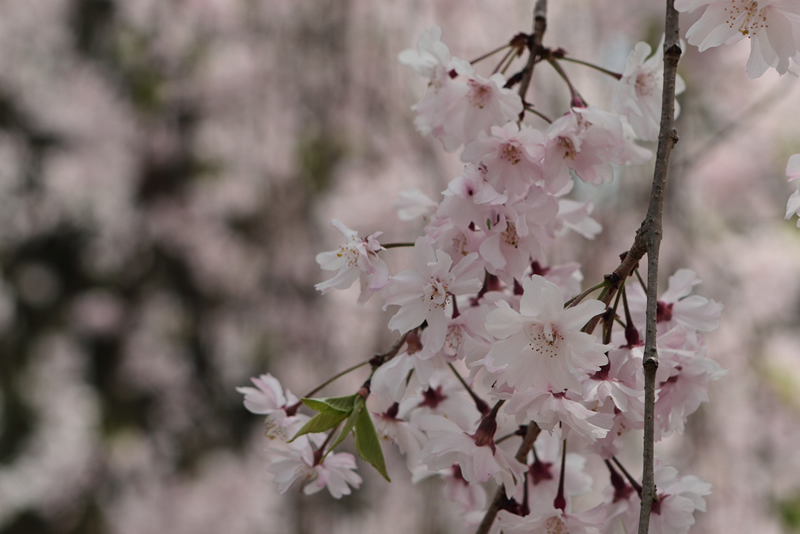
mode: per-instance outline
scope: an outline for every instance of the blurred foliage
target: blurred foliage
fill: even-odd
[[[800,492],[775,502],[775,506],[780,517],[783,525],[787,532],[800,532]]]

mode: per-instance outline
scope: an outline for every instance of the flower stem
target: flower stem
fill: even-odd
[[[642,491],[642,486],[638,482],[626,469],[619,461],[616,457],[612,457],[612,461],[616,464],[628,480],[629,482],[641,497]]]
[[[414,247],[416,243],[406,242],[398,242],[400,243],[395,243],[381,244],[381,246],[385,249],[395,248],[406,247]]]
[[[479,62],[490,57],[499,52],[511,46],[511,44],[507,43],[491,51],[486,53],[479,57],[469,62],[470,64],[474,64]]]
[[[329,379],[319,386],[315,388],[304,396],[303,398],[308,398],[310,397],[331,383],[337,379],[361,367],[370,363],[370,360],[365,361],[350,367],[338,373]]]
[[[642,278],[638,268],[634,270],[634,272],[642,288],[645,293],[647,292],[647,286],[643,279]]]
[[[549,124],[552,124],[553,120],[548,117],[542,113],[538,111],[532,106],[529,104],[525,104],[524,108],[525,110],[530,112],[539,117],[545,121]]]
[[[566,302],[564,307],[569,308],[574,306],[581,302],[584,298],[593,292],[606,286],[608,282],[604,280],[603,282],[597,284],[586,290],[582,293],[571,299]]]
[[[554,500],[554,507],[564,512],[566,508],[566,501],[564,493],[565,468],[566,452],[566,438],[562,442],[562,450],[561,467],[559,479],[559,484],[557,494]]]
[[[575,107],[575,104],[578,102],[584,106],[588,105],[580,94],[574,87],[565,71],[561,67],[554,59],[549,59],[548,62],[556,71],[563,80],[564,80],[568,87],[571,95],[571,107]]]
[[[341,423],[339,423],[334,427],[328,435],[323,443],[320,448],[314,451],[314,466],[319,465],[322,461],[327,455],[330,451],[325,451],[327,446],[337,432]]]
[[[488,404],[476,394],[451,363],[448,362],[448,365],[472,398],[481,414],[485,416],[490,410]]]
[[[558,59],[583,65],[592,68],[601,72],[617,79],[618,80],[622,78],[622,74],[606,69],[594,64],[573,58],[566,56],[562,56]]]

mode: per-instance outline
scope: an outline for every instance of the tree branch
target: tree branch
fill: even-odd
[[[519,95],[524,103],[526,103],[525,97],[532,79],[536,60],[542,47],[543,37],[546,30],[547,4],[547,0],[537,0],[534,8],[533,17],[533,33],[531,37],[531,42],[529,46],[529,53],[528,60],[523,72],[524,72],[522,80],[520,84]],[[522,123],[525,111],[524,107],[519,117],[518,123]]]
[[[681,52],[679,41],[678,13],[674,8],[674,0],[667,0],[665,25],[664,60],[664,73],[662,97],[662,110],[654,175],[647,214],[636,234],[633,244],[613,273],[605,276],[609,283],[609,289],[601,300],[607,305],[611,302],[622,283],[633,271],[644,254],[648,254],[648,268],[646,334],[643,362],[645,381],[645,419],[643,461],[642,496],[638,534],[647,534],[651,507],[656,494],[653,470],[655,376],[658,365],[656,342],[658,261],[660,244],[663,231],[662,221],[664,196],[670,154],[678,138],[674,125],[675,80]],[[585,331],[591,332],[602,317],[598,315],[588,323]]]
[[[679,16],[674,7],[674,0],[667,0],[665,23],[664,62],[664,72],[661,121],[653,182],[647,216],[636,236],[638,242],[641,236],[647,251],[648,261],[647,307],[645,348],[643,362],[645,378],[645,420],[643,458],[642,493],[639,527],[639,534],[648,534],[651,507],[656,494],[653,469],[654,451],[654,423],[655,377],[658,366],[658,357],[656,344],[657,328],[657,302],[659,250],[663,231],[662,221],[664,197],[670,153],[678,138],[674,125],[675,80],[681,52],[679,41]]]

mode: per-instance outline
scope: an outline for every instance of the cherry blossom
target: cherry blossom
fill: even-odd
[[[488,222],[479,250],[481,257],[487,262],[487,270],[509,284],[522,273],[533,258],[539,261],[545,261],[543,247],[552,242],[558,208],[558,204],[554,197],[548,194],[541,187],[533,186],[529,190],[526,198],[514,202],[510,201],[494,210],[493,216]]]
[[[418,51],[407,49],[402,51],[398,57],[400,62],[413,68],[418,74],[429,79],[431,84],[435,84],[439,80],[448,77],[450,54],[449,48],[441,41],[442,31],[440,27],[434,26],[422,32],[417,43]]]
[[[290,450],[271,449],[276,456],[267,470],[274,475],[274,481],[278,484],[281,494],[286,493],[295,482],[300,481],[304,495],[310,495],[316,493],[327,487],[331,495],[338,499],[351,493],[350,486],[358,489],[363,479],[355,472],[356,466],[355,459],[350,453],[332,453],[325,456],[319,463],[314,463],[315,456],[314,451],[307,436],[302,436],[290,444]]]
[[[438,203],[433,200],[418,189],[413,189],[407,191],[401,192],[392,207],[396,210],[399,218],[404,221],[409,221],[418,218],[429,219],[437,209]]]
[[[236,387],[237,391],[245,396],[244,401],[245,408],[254,414],[266,414],[266,435],[271,438],[278,438],[285,440],[293,434],[292,430],[299,429],[298,423],[304,423],[308,416],[295,414],[299,400],[287,389],[285,393],[279,381],[269,373],[250,379],[256,387]],[[288,415],[290,410],[293,415]]]
[[[396,443],[401,451],[406,455],[406,459],[409,470],[413,471],[420,462],[420,452],[427,440],[426,436],[414,425],[405,420],[408,414],[401,411],[401,407],[396,401],[384,412],[372,414],[377,434],[383,440]]]
[[[680,269],[670,276],[667,290],[658,300],[658,322],[662,331],[671,329],[676,324],[692,330],[696,330],[708,332],[715,330],[719,323],[719,318],[723,308],[721,304],[714,301],[698,295],[691,295],[693,287],[701,283],[695,272],[690,269]],[[639,285],[632,285],[628,292],[628,300],[631,310],[638,324],[643,326],[646,306],[646,298],[643,288]]]
[[[558,534],[600,534],[599,526],[605,518],[605,508],[602,504],[590,510],[580,513],[565,512],[554,507],[551,500],[549,505],[543,504],[533,508],[529,514],[525,516],[515,515],[504,510],[500,511],[497,517],[497,531],[506,534],[549,533]]]
[[[673,364],[673,370],[669,378],[658,386],[658,396],[655,407],[655,415],[657,431],[657,439],[670,434],[674,430],[682,434],[687,417],[696,411],[701,403],[709,401],[707,393],[710,382],[718,380],[727,373],[713,360],[703,357],[683,357]]]
[[[448,325],[446,311],[453,296],[477,292],[481,285],[479,277],[482,267],[476,254],[471,254],[463,258],[454,266],[451,257],[441,250],[435,251],[426,237],[419,237],[415,244],[413,257],[415,268],[404,271],[392,277],[384,290],[385,308],[393,304],[401,307],[388,323],[390,329],[406,332],[427,321],[428,327],[423,331],[422,338],[423,351],[432,356],[444,346]]]
[[[650,141],[656,140],[658,136],[661,116],[661,100],[663,81],[663,46],[664,36],[657,47],[655,52],[650,58],[651,46],[644,42],[637,43],[628,58],[626,69],[616,87],[613,99],[613,109],[627,118],[635,133],[640,139]],[[681,94],[686,88],[684,80],[678,75],[676,79],[675,95]],[[680,108],[676,99],[675,104],[675,118],[679,116]]]
[[[520,391],[516,391],[508,403],[508,409],[509,413],[515,414],[518,422],[535,421],[543,430],[552,431],[561,423],[565,428],[565,437],[578,436],[590,444],[606,436],[612,425],[612,415],[605,413],[599,413],[588,409],[580,400],[580,396],[570,391],[562,392],[555,392],[551,389],[544,390],[535,387]]]
[[[461,157],[462,161],[483,164],[488,168],[486,179],[500,191],[520,196],[525,194],[530,185],[540,182],[543,178],[541,163],[544,156],[544,136],[540,131],[529,127],[520,128],[516,122],[510,122],[503,126],[492,126],[490,136],[480,131],[476,140],[467,145]],[[553,193],[563,189],[564,183],[551,184]]]
[[[481,485],[472,484],[465,480],[461,472],[459,464],[455,464],[448,470],[441,471],[440,475],[444,482],[443,493],[445,499],[457,503],[462,514],[484,509],[486,501],[486,493],[484,489]]]
[[[464,169],[462,174],[451,181],[446,190],[441,193],[445,196],[436,214],[440,217],[448,217],[462,229],[466,229],[472,224],[483,225],[486,220],[491,217],[493,207],[504,204],[508,200],[507,196],[499,193],[487,180],[486,168],[468,164]]]
[[[544,162],[544,172],[549,180],[563,180],[563,176],[570,168],[585,182],[596,185],[613,180],[613,171],[610,165],[622,165],[645,162],[649,157],[650,152],[636,146],[627,138],[623,124],[619,116],[602,110],[593,106],[586,108],[573,107],[569,112],[551,124],[546,133],[546,152]]]
[[[386,285],[389,275],[388,268],[384,261],[378,257],[378,252],[383,249],[376,238],[382,233],[378,232],[362,239],[358,237],[358,233],[350,229],[339,221],[334,219],[331,224],[346,237],[347,241],[336,250],[318,254],[315,259],[322,269],[337,271],[336,275],[327,281],[316,284],[315,288],[324,293],[334,288],[339,289],[348,289],[356,279],[360,279],[361,285],[361,295],[358,301],[365,302],[373,292],[378,291]]]
[[[433,128],[433,133],[441,140],[446,151],[451,152],[463,145],[475,140],[481,132],[489,132],[492,126],[500,125],[516,119],[523,108],[521,99],[514,91],[504,88],[506,81],[502,74],[495,74],[488,78],[481,77],[469,63],[458,58],[453,58],[452,62],[457,74],[465,78],[466,82],[452,82],[452,88],[444,95],[447,101],[442,104],[443,114],[441,126]]]
[[[523,281],[523,293],[518,313],[502,301],[498,302],[498,308],[487,315],[487,330],[497,339],[486,358],[487,364],[501,370],[497,375],[510,386],[525,389],[531,387],[550,388],[558,392],[568,388],[580,390],[580,381],[588,371],[598,371],[607,361],[605,354],[608,347],[597,342],[594,336],[580,330],[591,318],[605,311],[605,304],[595,300],[589,300],[565,309],[563,295],[558,287],[539,275]]]
[[[797,189],[790,197],[787,204],[785,219],[788,220],[795,214],[800,214],[800,183],[799,181]],[[789,178],[789,181],[794,181],[800,179],[800,154],[796,154],[791,156],[787,164],[786,170],[786,174]],[[798,218],[797,227],[800,228],[800,220]]]
[[[430,415],[420,417],[418,421],[419,427],[428,434],[429,440],[422,452],[425,461],[432,470],[439,470],[448,468],[457,463],[465,480],[472,483],[485,482],[492,478],[499,484],[503,484],[507,495],[512,497],[522,482],[526,467],[512,456],[494,443],[491,436],[482,436],[479,428],[475,435],[468,434],[454,422],[441,416]]]
[[[660,459],[656,459],[654,478],[659,497],[651,510],[649,532],[656,534],[686,534],[695,522],[694,511],[705,511],[706,505],[704,497],[711,493],[711,484],[695,476],[680,477],[677,470],[673,467],[661,465]],[[608,522],[605,532],[619,532],[620,528],[625,532],[636,532],[639,518],[639,504],[638,499],[631,498],[633,494],[629,493],[624,497],[616,495],[614,499],[613,513],[608,515],[612,520]],[[610,500],[611,493],[606,493],[606,501]]]
[[[700,51],[723,44],[732,44],[746,37],[751,40],[751,52],[745,69],[750,79],[759,77],[770,67],[775,68],[780,75],[794,70],[790,62],[793,58],[797,62],[797,55],[800,48],[800,4],[793,0],[675,0],[675,8],[679,11],[694,11],[702,6],[706,8],[701,18],[688,30],[686,35],[690,44],[698,46]]]
[[[556,221],[560,227],[556,232],[563,233],[570,229],[588,239],[594,239],[602,230],[602,226],[594,219],[591,216],[594,207],[592,199],[582,202],[566,199],[560,199],[558,202],[559,209]]]

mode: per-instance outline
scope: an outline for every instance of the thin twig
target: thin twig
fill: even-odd
[[[368,360],[355,365],[348,368],[338,373],[326,381],[302,397],[304,398],[309,398],[316,393],[337,379],[371,362]]]
[[[575,63],[591,68],[610,76],[618,80],[622,78],[622,74],[609,70],[594,64],[573,58],[566,56],[561,56],[557,58],[557,59]]]
[[[571,299],[566,302],[564,307],[567,308],[575,306],[579,303],[586,297],[593,292],[608,285],[606,280],[589,288],[582,293]]]
[[[545,121],[549,124],[552,124],[553,120],[548,117],[534,108],[534,107],[529,104],[525,104],[524,108],[525,110],[530,112],[539,117]]]
[[[505,43],[507,44],[502,45],[491,51],[484,54],[477,58],[470,61],[469,64],[474,64],[488,58],[497,53],[512,45],[509,43]]]
[[[448,365],[455,375],[459,381],[464,387],[475,403],[476,407],[481,414],[485,416],[489,411],[489,407],[487,403],[477,395],[474,391],[450,362],[448,362]]]
[[[556,61],[551,59],[547,61],[559,75],[563,79],[567,85],[569,89],[571,98],[571,104],[573,107],[578,100],[584,107],[587,104],[585,100],[575,88],[572,84],[568,76],[561,66]]]

